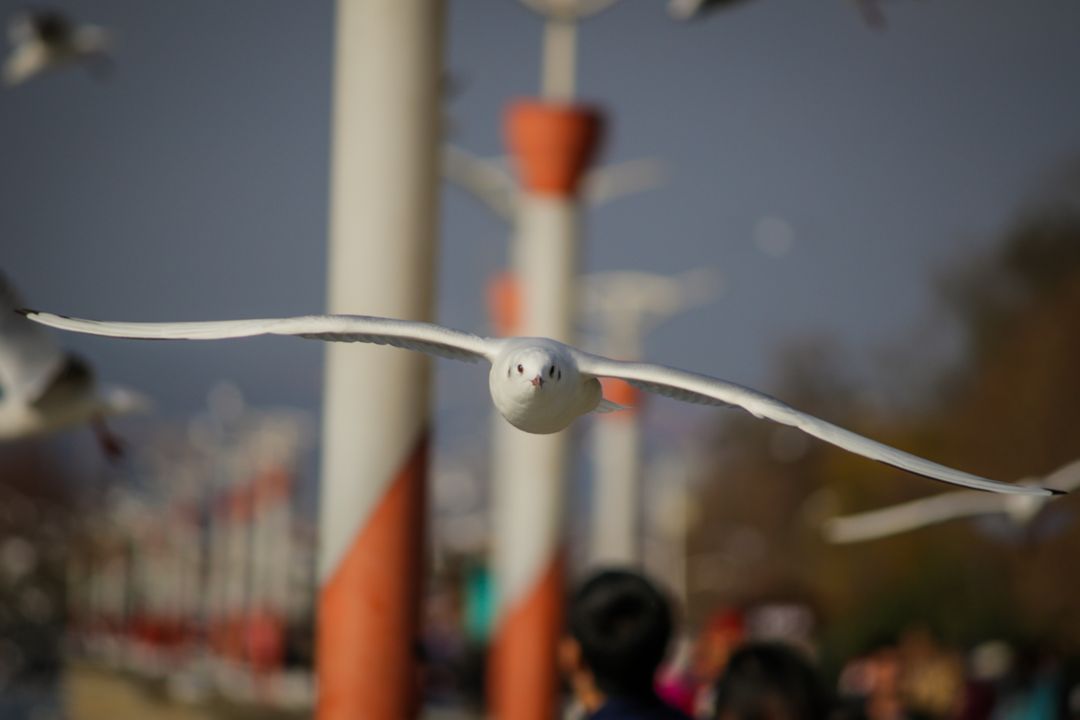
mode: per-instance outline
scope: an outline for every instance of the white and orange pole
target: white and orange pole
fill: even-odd
[[[282,546],[288,527],[288,506],[291,476],[284,464],[263,459],[262,466],[252,482],[253,502],[253,542],[251,590],[245,627],[247,660],[256,677],[261,678],[280,670],[283,658],[284,640],[284,623],[277,599],[278,578],[286,567],[289,559]]]
[[[640,544],[640,450],[641,434],[639,418],[639,391],[624,381],[606,378],[603,383],[604,397],[628,408],[623,411],[599,415],[593,429],[594,470],[593,515],[589,560],[592,565],[639,565],[641,561]]]
[[[565,432],[547,436],[527,435],[501,423],[495,437],[494,518],[494,565],[499,599],[489,697],[496,718],[551,718],[555,715],[557,678],[555,648],[561,630],[564,578],[562,528],[563,506],[569,436]],[[596,109],[567,102],[526,100],[512,104],[506,118],[508,142],[523,184],[510,260],[520,291],[520,333],[574,342],[579,223],[578,187],[599,142],[601,122]]]
[[[594,479],[593,514],[589,560],[592,565],[640,565],[642,561],[641,544],[641,464],[640,393],[625,382],[607,378],[604,382],[604,397],[628,407],[625,411],[599,415],[593,431]],[[631,271],[598,273],[584,277],[584,314],[601,328],[602,342],[599,350],[610,357],[632,361],[641,358],[644,335],[659,321],[706,301],[718,290],[719,276],[709,269],[696,269],[675,277]]]
[[[333,343],[327,346],[323,417],[317,636],[317,719],[400,720],[414,716],[418,708],[414,652],[421,590],[431,374],[429,360],[417,353]],[[437,216],[437,172],[444,3],[439,0],[339,0],[337,7],[331,155],[328,308],[331,313],[359,313],[415,320],[433,319]]]

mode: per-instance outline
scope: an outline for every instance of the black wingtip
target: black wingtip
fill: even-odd
[[[37,311],[31,309],[25,308],[17,308],[13,311],[25,317],[32,313],[36,313]]]
[[[1071,494],[1067,491],[1053,488],[1044,488],[1051,493],[1052,496],[1059,496]]]

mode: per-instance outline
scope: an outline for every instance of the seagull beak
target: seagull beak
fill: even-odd
[[[538,374],[530,381],[533,386],[538,388],[542,387],[544,381],[543,380],[542,376]]]

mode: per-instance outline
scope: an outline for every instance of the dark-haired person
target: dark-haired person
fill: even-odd
[[[591,720],[688,720],[687,716],[662,702],[654,690],[655,677],[672,634],[673,621],[670,604],[663,594],[642,575],[630,571],[608,570],[594,575],[578,587],[569,604],[568,634],[560,644],[560,663],[576,698]]]
[[[799,652],[788,646],[777,643],[752,643],[743,646],[733,654],[716,685],[714,715],[715,720],[824,720],[829,714],[828,697],[815,670]]]

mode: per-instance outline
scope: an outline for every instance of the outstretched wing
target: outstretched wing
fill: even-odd
[[[181,340],[205,340],[247,337],[261,335],[288,335],[334,342],[358,342],[387,345],[453,359],[468,361],[491,360],[497,351],[499,341],[445,328],[434,324],[366,316],[342,315],[305,316],[288,318],[166,323],[109,322],[72,318],[43,312],[21,310],[30,320],[59,329],[104,336],[138,339]]]
[[[825,534],[832,543],[850,543],[890,536],[956,518],[1004,511],[1005,507],[1000,497],[972,491],[956,491],[919,499],[872,511],[828,519],[825,524]]]
[[[1062,492],[1039,487],[1007,484],[991,480],[940,465],[867,438],[795,409],[776,399],[757,391],[712,377],[652,364],[617,361],[575,350],[575,357],[582,374],[618,378],[647,391],[690,402],[739,406],[756,417],[791,426],[846,450],[928,478],[976,489],[1002,493],[1048,495]]]
[[[1070,492],[1080,486],[1080,460],[1076,460],[1063,466],[1042,478],[1041,482],[1047,486],[1066,492]]]
[[[19,305],[19,299],[13,285],[0,273],[0,392],[20,402],[30,403],[39,398],[64,364],[65,356],[46,331],[16,314],[15,310]]]

